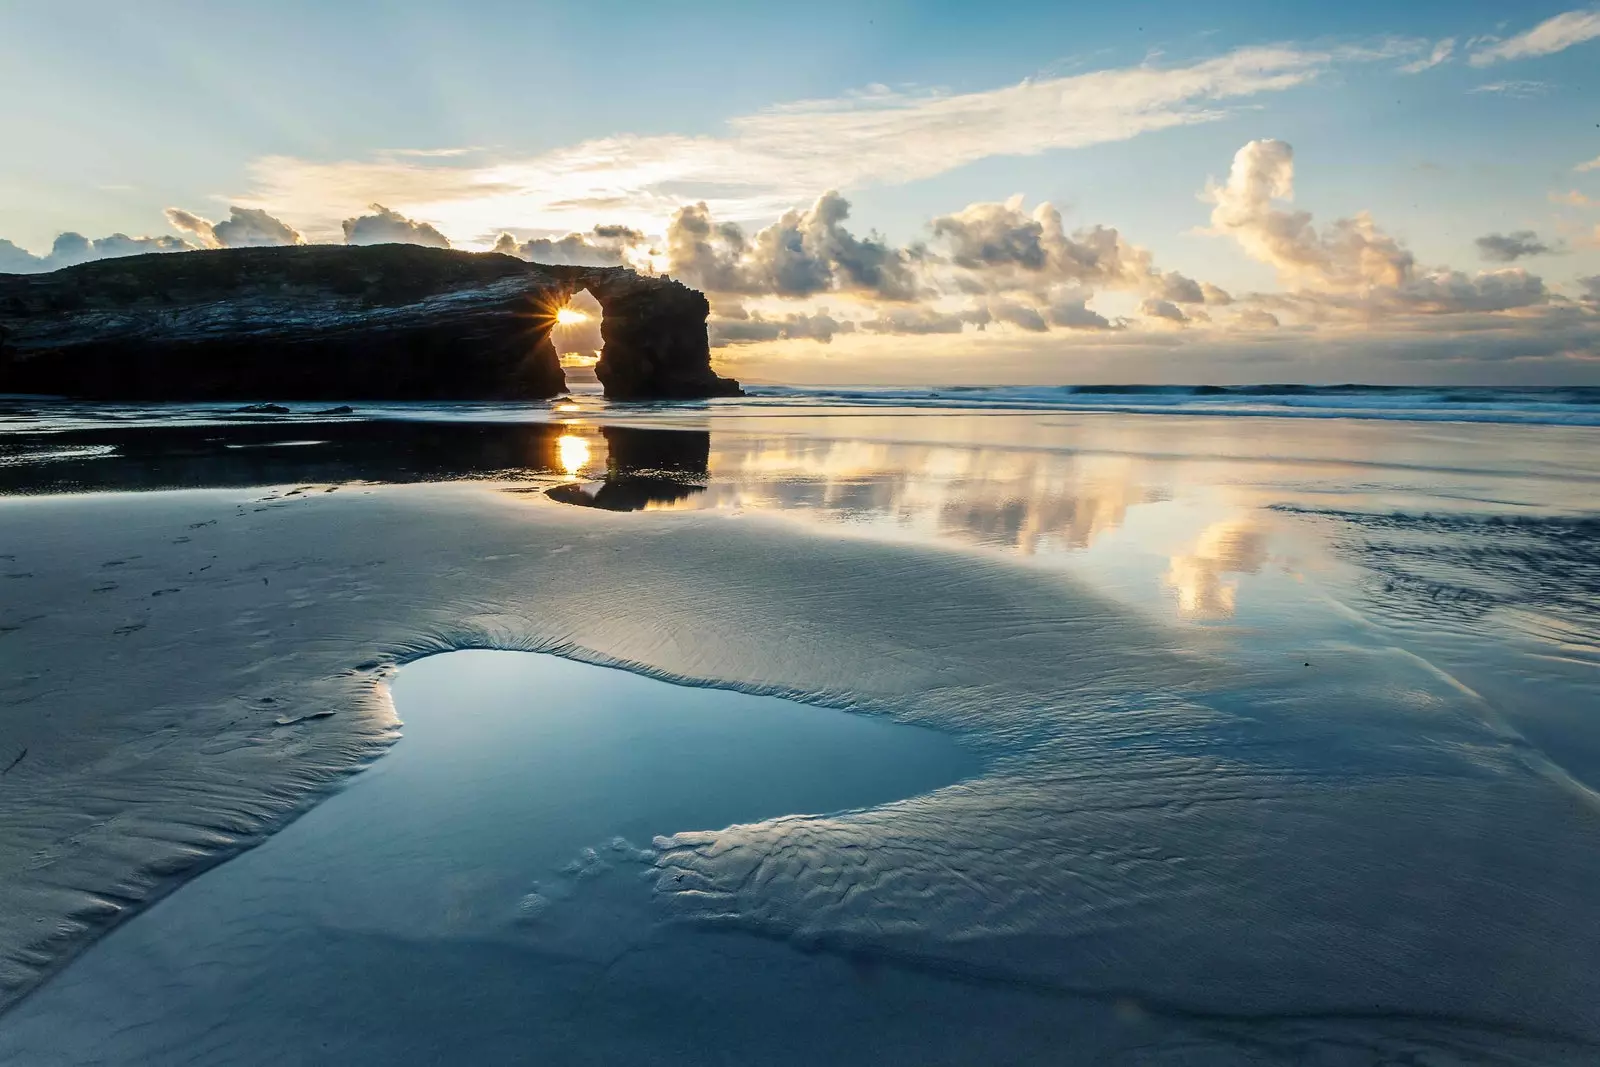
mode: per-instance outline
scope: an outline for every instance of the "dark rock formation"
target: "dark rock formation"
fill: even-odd
[[[737,394],[737,384],[711,374],[705,328],[707,305],[703,295],[673,281],[644,277],[623,268],[543,266],[504,256],[398,245],[231,249],[102,260],[40,275],[0,275],[0,391],[123,400],[306,400],[385,399],[512,400],[546,398],[564,392],[565,380],[549,336],[555,312],[578,289],[589,288],[605,309],[602,383],[619,399]]]
[[[611,279],[592,280],[586,287],[599,300],[604,312],[601,328],[604,345],[601,358],[594,369],[607,397],[623,400],[661,398],[691,398],[742,395],[738,382],[712,373],[705,323],[710,309],[704,294],[673,281],[644,279],[628,271]]]

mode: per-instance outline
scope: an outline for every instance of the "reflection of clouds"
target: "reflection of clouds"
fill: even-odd
[[[1086,547],[1098,536],[1121,525],[1130,506],[1159,498],[1137,482],[1132,462],[1124,458],[856,440],[833,441],[797,438],[718,438],[712,461],[713,476],[708,490],[678,507],[807,511],[833,521],[890,527],[900,532],[1012,549],[1026,555]]]
[[[1172,556],[1166,580],[1177,592],[1179,608],[1183,614],[1203,618],[1220,618],[1232,616],[1235,611],[1239,573],[1256,573],[1267,559],[1266,536],[1252,520],[1223,520],[1209,526],[1203,531],[1189,554]]]

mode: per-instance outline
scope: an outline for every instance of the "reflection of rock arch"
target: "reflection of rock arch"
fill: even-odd
[[[560,502],[617,511],[638,511],[652,505],[671,505],[704,491],[709,474],[710,436],[708,431],[643,429],[621,426],[601,427],[607,450],[606,475],[600,485],[567,484],[551,488],[546,494]]]

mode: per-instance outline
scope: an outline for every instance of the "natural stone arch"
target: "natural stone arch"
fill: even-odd
[[[703,294],[667,278],[644,277],[629,269],[533,265],[510,256],[396,245],[226,249],[103,260],[31,276],[0,275],[0,391],[123,400],[321,400],[410,399],[516,400],[554,397],[566,384],[550,335],[555,313],[578,290],[587,289],[602,307],[603,356],[594,369],[608,396],[621,400],[738,395],[738,384],[711,372],[706,328],[709,306]]]

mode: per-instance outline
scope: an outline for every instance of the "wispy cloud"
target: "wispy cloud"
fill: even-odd
[[[1494,94],[1520,98],[1529,98],[1543,95],[1549,92],[1551,87],[1549,83],[1535,80],[1508,80],[1482,84],[1466,90],[1474,94]]]
[[[1538,57],[1553,54],[1582,43],[1600,37],[1600,10],[1589,9],[1569,11],[1548,19],[1529,30],[1502,41],[1482,47],[1473,53],[1469,61],[1474,66],[1483,67],[1498,62]]]
[[[512,228],[583,229],[599,217],[634,226],[656,225],[684,202],[706,201],[720,217],[749,220],[768,217],[818,189],[893,185],[930,177],[987,157],[1027,155],[1129,139],[1148,132],[1222,119],[1234,102],[1303,85],[1336,62],[1369,60],[1394,50],[1315,51],[1284,46],[1247,48],[1180,67],[1137,66],[1026,81],[1002,88],[964,94],[875,88],[838,98],[796,102],[733,118],[723,136],[625,135],[593,140],[530,157],[482,161],[453,156],[403,156],[395,152],[366,161],[318,162],[286,157],[268,157],[254,164],[255,191],[240,201],[294,219],[308,234],[336,233],[338,222],[377,200],[428,220],[460,242]]]
[[[1579,164],[1574,167],[1574,170],[1578,172],[1587,172],[1600,170],[1600,155],[1595,158]]]
[[[1436,43],[1428,55],[1406,64],[1398,68],[1400,72],[1407,74],[1417,74],[1438,66],[1448,60],[1454,52],[1455,46],[1455,38],[1445,38]]]

